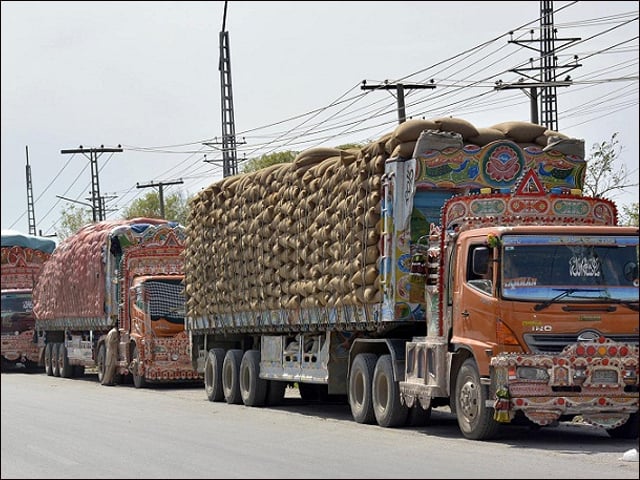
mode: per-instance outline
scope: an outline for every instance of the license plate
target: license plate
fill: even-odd
[[[600,369],[592,371],[591,383],[598,384],[614,384],[618,383],[618,374],[615,370],[605,369]]]

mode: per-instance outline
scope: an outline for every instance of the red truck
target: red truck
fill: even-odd
[[[34,311],[37,331],[44,338],[39,357],[48,375],[68,378],[84,372],[86,367],[96,368],[101,384],[112,384],[131,379],[137,389],[151,383],[186,382],[200,381],[201,377],[191,366],[189,340],[184,328],[184,273],[182,253],[184,248],[184,228],[177,223],[159,219],[135,218],[128,220],[110,220],[87,225],[60,244],[41,273],[41,277],[34,291]]]
[[[1,355],[2,369],[19,367],[24,367],[29,370],[34,370],[38,368],[38,338],[35,334],[35,321],[32,311],[32,291],[44,264],[56,247],[56,242],[49,238],[25,234],[11,230],[3,230],[1,237],[1,296],[2,310]]]

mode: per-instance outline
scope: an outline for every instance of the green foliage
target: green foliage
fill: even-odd
[[[617,137],[618,132],[612,134],[610,141],[604,141],[599,144],[593,144],[589,159],[587,157],[587,168],[585,178],[584,191],[586,195],[601,198],[605,198],[613,192],[622,190],[639,184],[630,182],[629,175],[625,162],[621,163],[619,167],[616,167],[616,161],[622,152],[622,148]]]
[[[341,145],[334,147],[341,150],[357,149],[361,149],[364,145],[359,143],[348,143],[346,144]]]
[[[635,202],[628,205],[623,205],[619,223],[622,225],[635,226],[640,226],[639,217],[639,202]]]
[[[593,144],[589,159],[587,157],[587,166],[583,191],[588,196],[612,199],[612,194],[629,188],[638,186],[637,182],[633,182],[627,169],[627,164],[634,164],[628,161],[617,162],[623,150],[618,139],[618,133],[614,132],[609,141],[604,141],[598,144]],[[619,209],[620,216],[619,223],[623,225],[638,225],[638,202],[627,205],[622,205]]]
[[[85,208],[76,207],[75,205],[70,205],[65,209],[61,213],[60,227],[56,229],[56,234],[59,239],[63,240],[77,232],[82,227],[93,222],[93,216],[92,211]]]
[[[265,154],[261,156],[250,159],[247,162],[242,168],[241,173],[247,173],[259,170],[276,164],[292,162],[299,152],[292,151],[288,151],[276,152],[269,154]]]
[[[137,217],[156,218],[162,218],[161,213],[159,193],[152,190],[142,197],[135,200],[126,208],[123,211],[123,217],[129,219]],[[184,225],[186,224],[188,209],[188,200],[182,192],[178,192],[170,195],[164,195],[164,216],[167,220],[176,221]]]

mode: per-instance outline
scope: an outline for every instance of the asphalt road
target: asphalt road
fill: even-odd
[[[455,418],[446,410],[434,409],[431,426],[391,429],[354,423],[347,404],[317,405],[302,402],[295,389],[288,389],[284,406],[271,408],[254,408],[208,402],[202,386],[158,387],[137,389],[129,385],[107,387],[99,385],[94,374],[75,380],[49,377],[44,374],[1,373],[1,478],[45,479],[240,478],[446,478],[573,479],[638,478],[638,463],[622,461],[623,452],[638,447],[638,441],[611,440],[604,431],[582,424],[562,424],[558,427],[533,430],[523,427],[505,428],[499,438],[490,442],[468,441],[460,434]]]

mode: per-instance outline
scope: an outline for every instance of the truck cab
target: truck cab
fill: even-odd
[[[32,311],[33,306],[32,297],[32,293],[30,289],[14,289],[10,290],[3,290],[1,294],[2,302],[2,335],[18,335],[28,330],[33,330],[35,323]]]
[[[144,335],[145,331],[156,337],[172,337],[184,331],[185,300],[183,292],[183,275],[161,275],[159,276],[144,276],[136,277],[130,290],[131,299],[130,304],[130,314],[132,330],[132,334]]]
[[[119,330],[119,364],[131,373],[134,385],[138,388],[144,387],[150,381],[173,379],[174,375],[179,374],[192,379],[191,361],[184,321],[185,309],[184,287],[183,282],[184,274],[152,274],[132,277],[126,309],[129,313],[123,316],[123,321]]]
[[[37,365],[37,355],[38,351],[37,338],[34,330],[35,320],[32,310],[33,305],[31,289],[7,289],[2,291],[1,295],[2,313],[1,341],[2,357],[2,367],[11,367],[21,364],[30,369],[35,369]]]
[[[472,349],[477,359],[486,359],[502,353],[559,354],[565,346],[581,339],[594,339],[602,335],[616,341],[638,343],[638,237],[636,228],[604,227],[573,227],[570,232],[564,227],[545,226],[544,230],[531,226],[517,227],[500,227],[472,230],[460,234],[451,261],[459,273],[451,277],[447,304],[451,311],[450,335],[452,343]],[[478,364],[481,375],[489,375],[490,366],[488,360]],[[635,335],[619,333],[635,331]]]

